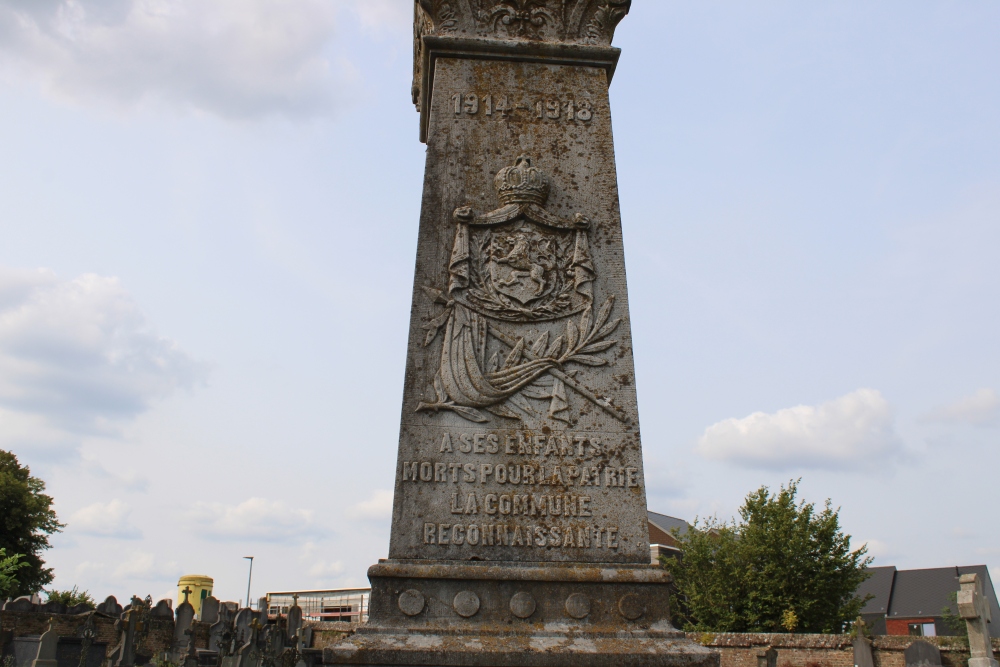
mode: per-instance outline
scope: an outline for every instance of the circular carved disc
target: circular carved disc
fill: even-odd
[[[535,600],[531,594],[526,592],[519,592],[511,598],[509,606],[512,614],[521,619],[530,617],[536,611],[536,604]]]
[[[641,617],[645,612],[645,606],[639,596],[634,594],[627,594],[619,600],[618,608],[623,617],[629,620],[635,620]]]
[[[455,596],[453,603],[453,607],[460,616],[468,618],[476,614],[480,607],[480,601],[477,595],[470,591],[462,591]]]
[[[425,603],[425,599],[422,593],[413,589],[409,589],[399,595],[398,602],[399,609],[405,614],[409,616],[414,616],[418,614],[423,610]]]
[[[590,613],[591,605],[589,598],[582,594],[578,593],[574,593],[567,598],[565,605],[566,613],[570,616],[577,619],[581,619],[585,617]]]

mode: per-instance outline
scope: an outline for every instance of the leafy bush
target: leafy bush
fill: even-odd
[[[781,632],[824,633],[839,632],[858,615],[865,601],[855,597],[857,588],[869,575],[865,569],[872,559],[866,556],[866,547],[851,551],[850,538],[839,529],[839,509],[834,510],[828,499],[819,512],[812,503],[796,502],[799,481],[792,481],[776,493],[763,486],[747,496],[740,510],[740,522],[719,523],[715,518],[699,523],[682,535],[674,531],[683,555],[674,559],[662,558],[663,566],[673,574],[675,588],[671,606],[674,624],[688,631],[737,632]]]
[[[47,591],[47,602],[58,602],[66,605],[70,607],[80,604],[87,604],[92,608],[96,608],[95,601],[88,591],[79,591],[77,586],[73,586],[70,590],[61,591],[55,590]]]

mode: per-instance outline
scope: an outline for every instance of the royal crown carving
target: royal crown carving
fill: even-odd
[[[549,191],[549,182],[545,173],[533,166],[530,158],[523,155],[517,158],[514,165],[506,167],[498,171],[494,181],[495,187],[500,203],[504,205],[513,204],[531,204],[544,205],[547,199]]]

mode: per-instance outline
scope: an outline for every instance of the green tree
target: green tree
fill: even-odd
[[[80,604],[86,604],[95,609],[95,601],[88,591],[79,591],[76,585],[72,589],[63,591],[54,590],[46,591],[47,597],[47,602],[59,602],[71,607]]]
[[[799,481],[792,481],[774,494],[765,486],[748,495],[739,511],[741,520],[722,524],[713,518],[676,537],[683,556],[662,561],[674,578],[675,593],[671,604],[675,625],[693,631],[738,632],[838,632],[858,615],[864,603],[854,593],[868,575],[866,568],[872,559],[866,556],[866,547],[851,551],[850,538],[839,529],[839,509],[834,510],[828,499],[819,512],[812,503],[796,502]]]
[[[21,554],[15,554],[7,556],[5,550],[0,547],[0,599],[8,597],[12,591],[16,588],[17,582],[17,571],[27,566],[27,563],[23,562]]]
[[[968,641],[968,627],[966,621],[957,613],[958,607],[957,596],[959,592],[955,591],[949,594],[949,605],[942,608],[941,616],[945,624],[950,631],[951,635],[956,636],[963,637]]]
[[[0,548],[11,554],[20,554],[25,566],[17,572],[16,581],[8,595],[15,596],[31,594],[39,591],[53,579],[52,568],[45,568],[40,553],[50,547],[48,537],[62,528],[53,509],[51,497],[43,493],[45,486],[43,481],[31,475],[28,467],[20,465],[14,453],[0,450]]]

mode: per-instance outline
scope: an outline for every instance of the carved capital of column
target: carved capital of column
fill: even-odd
[[[413,102],[420,113],[426,108],[433,77],[432,69],[435,51],[459,50],[465,57],[477,52],[490,59],[547,60],[562,64],[595,65],[606,69],[610,80],[619,52],[611,46],[615,28],[630,10],[632,0],[414,0],[414,71],[411,91]],[[426,119],[421,122],[421,141],[425,140]]]

